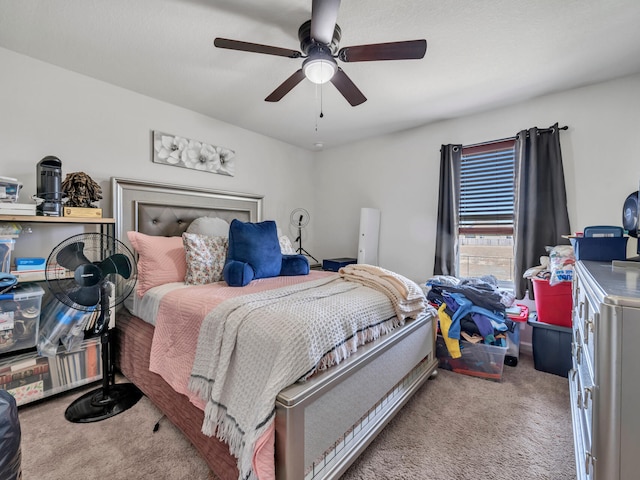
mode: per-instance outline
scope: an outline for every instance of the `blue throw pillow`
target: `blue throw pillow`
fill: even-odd
[[[282,265],[282,255],[277,234],[277,229],[275,221],[270,220],[257,223],[245,222],[234,219],[230,224],[227,262],[234,261],[249,263],[254,272],[255,279],[279,276]],[[230,284],[225,276],[225,281]]]

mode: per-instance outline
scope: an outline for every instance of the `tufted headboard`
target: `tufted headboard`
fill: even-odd
[[[189,187],[118,178],[113,177],[112,184],[113,215],[116,221],[116,237],[129,246],[126,232],[132,230],[154,236],[180,236],[194,219],[205,216],[222,218],[228,222],[235,218],[244,221],[262,221],[262,196],[238,193],[225,192]]]

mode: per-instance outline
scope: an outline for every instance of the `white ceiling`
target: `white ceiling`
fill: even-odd
[[[426,38],[428,46],[424,60],[341,63],[343,69],[369,100],[352,108],[330,83],[318,88],[305,79],[278,103],[265,103],[264,98],[301,66],[302,60],[214,48],[213,40],[216,36],[298,50],[297,28],[311,16],[311,0],[0,0],[0,46],[224,121],[308,149],[321,142],[325,148],[512,103],[524,99],[633,73],[640,72],[640,1],[636,0],[344,0],[337,19],[342,31],[341,46]],[[320,103],[325,117],[319,119]]]

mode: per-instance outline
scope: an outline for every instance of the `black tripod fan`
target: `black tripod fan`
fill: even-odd
[[[298,232],[298,236],[293,243],[298,242],[297,253],[305,255],[313,259],[318,264],[318,260],[314,257],[306,250],[302,246],[302,238],[303,228],[309,223],[310,217],[309,213],[303,208],[297,208],[292,211],[290,218],[290,222],[292,226],[297,227]]]
[[[84,423],[99,421],[115,415],[131,407],[141,398],[142,394],[132,383],[116,384],[112,357],[112,346],[110,342],[109,325],[111,310],[124,301],[134,289],[137,273],[133,254],[124,244],[112,237],[99,233],[85,233],[70,237],[54,248],[48,258],[45,274],[48,287],[55,298],[67,306],[82,311],[99,313],[91,334],[100,336],[102,349],[102,366],[103,372],[102,387],[79,397],[65,410],[65,418],[71,422]]]

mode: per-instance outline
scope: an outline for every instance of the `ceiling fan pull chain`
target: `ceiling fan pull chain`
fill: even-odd
[[[319,96],[319,90],[320,86],[317,84],[316,83],[315,90],[316,105],[317,107],[320,103]],[[317,134],[318,130],[318,115],[315,115],[315,131]],[[319,109],[321,113],[321,105]]]
[[[315,131],[318,132],[318,118],[324,118],[323,107],[322,84],[316,84],[315,90],[316,94],[315,93],[317,103],[319,106],[319,115],[316,116],[315,121]]]

